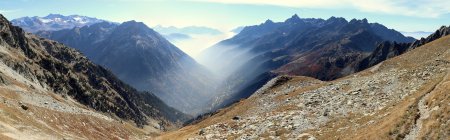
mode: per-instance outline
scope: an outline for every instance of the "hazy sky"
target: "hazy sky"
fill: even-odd
[[[338,0],[0,0],[0,12],[10,19],[26,16],[44,16],[50,13],[55,13],[67,15],[73,14],[86,15],[118,22],[130,20],[135,20],[144,22],[150,26],[161,24],[166,26],[171,25],[177,26],[200,25],[213,27],[225,30],[231,29],[237,26],[257,24],[269,19],[276,21],[282,21],[296,13],[301,17],[329,18],[331,16],[344,17],[348,19],[355,18],[366,18],[371,22],[379,22],[391,28],[402,31],[433,31],[442,25],[450,25],[450,0]]]
[[[283,21],[295,14],[305,18],[328,18],[332,16],[343,17],[349,20],[353,18],[361,19],[366,18],[371,22],[378,22],[396,30],[412,32],[417,31],[433,31],[443,25],[450,25],[450,0],[0,0],[0,12],[10,19],[26,16],[45,16],[51,13],[56,13],[66,15],[78,14],[118,22],[133,20],[142,21],[151,27],[160,24],[166,26],[175,26],[179,27],[192,25],[207,26],[219,29],[223,31],[228,31],[239,26],[259,24],[263,22],[267,19],[271,19],[275,21]]]

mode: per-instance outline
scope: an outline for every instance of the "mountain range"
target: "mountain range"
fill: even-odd
[[[206,119],[179,130],[163,134],[159,139],[283,139],[445,139],[449,137],[448,130],[450,116],[448,105],[450,101],[448,93],[450,85],[449,67],[450,63],[450,37],[448,33],[450,26],[441,28],[433,34],[414,43],[422,42],[413,49],[408,49],[402,54],[394,54],[399,52],[391,49],[385,49],[389,54],[393,54],[391,58],[365,70],[331,81],[322,81],[314,78],[301,76],[278,76],[270,81],[249,97],[217,112]],[[386,46],[384,42],[379,46]],[[403,43],[391,43],[398,45]]]
[[[209,76],[209,72],[189,56],[168,41],[161,35],[141,22],[129,21],[118,25],[113,23],[105,22],[98,23],[87,26],[61,30],[57,31],[43,31],[36,33],[40,36],[58,41],[79,50],[95,63],[101,65],[110,70],[120,79],[126,83],[141,91],[151,91],[169,105],[186,113],[194,115],[205,112],[204,107],[210,100],[214,82],[214,78]]]
[[[22,29],[13,25],[0,14],[0,87],[2,101],[1,105],[2,109],[2,122],[12,120],[17,122],[7,125],[3,123],[1,133],[16,132],[16,126],[28,126],[16,135],[33,130],[45,130],[38,133],[58,134],[64,130],[58,129],[62,127],[73,130],[73,134],[83,132],[83,127],[75,126],[81,123],[92,128],[96,127],[98,134],[82,133],[80,137],[90,137],[94,135],[109,133],[104,131],[108,126],[106,122],[117,125],[122,121],[131,123],[139,127],[150,126],[157,131],[178,127],[183,122],[191,117],[167,105],[152,93],[148,92],[140,92],[124,83],[106,69],[93,63],[79,52],[60,43],[27,33]],[[124,129],[124,126],[118,126],[109,130]],[[93,122],[82,121],[78,119],[92,119]],[[13,137],[25,138],[26,136],[14,135]],[[104,125],[105,126],[95,126],[96,123]]]
[[[220,87],[228,87],[219,90],[223,96],[216,99],[216,103],[221,104],[219,108],[225,105],[249,96],[269,80],[277,75],[292,75],[313,77],[322,80],[332,80],[349,74],[345,68],[351,64],[370,55],[371,52],[375,50],[378,44],[384,41],[393,41],[401,43],[409,43],[416,40],[413,38],[404,36],[400,33],[394,30],[377,23],[370,23],[365,19],[359,20],[353,19],[349,21],[343,18],[332,17],[326,20],[322,19],[306,18],[303,19],[294,14],[292,17],[283,22],[275,22],[268,20],[260,25],[248,26],[243,29],[239,34],[229,39],[222,41],[208,49],[203,53],[199,60],[203,64],[214,72],[219,72],[224,80]]]
[[[54,31],[64,29],[70,29],[76,27],[80,27],[97,23],[101,22],[105,22],[105,20],[83,16],[75,15],[65,16],[58,14],[49,14],[48,16],[42,17],[35,16],[33,17],[24,17],[15,19],[11,21],[13,25],[19,26],[23,28],[25,31],[29,32],[34,33],[41,30],[48,31]]]

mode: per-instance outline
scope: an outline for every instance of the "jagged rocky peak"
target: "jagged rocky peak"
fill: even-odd
[[[333,16],[326,20],[328,23],[347,23],[348,22],[345,18],[341,17],[335,17]]]
[[[366,23],[368,23],[368,20],[365,18],[364,17],[361,21],[361,22]]]
[[[369,25],[368,20],[365,18],[364,18],[360,20],[358,19],[354,19],[350,20],[349,24],[358,24],[365,25]]]
[[[448,26],[441,26],[441,28],[435,32],[432,36],[433,37],[439,37],[439,38],[447,35],[450,34],[450,26],[446,27]]]
[[[274,24],[274,22],[272,20],[268,19],[262,24],[267,24],[265,25],[270,24]]]
[[[446,27],[448,26],[442,26],[432,34],[425,38],[421,38],[420,40],[416,40],[415,43],[414,41],[410,47],[410,49],[413,49],[418,47],[427,43],[435,40],[448,35],[450,34],[450,26]]]
[[[302,19],[296,14],[293,15],[293,16],[285,21],[285,23],[301,23],[302,21]]]

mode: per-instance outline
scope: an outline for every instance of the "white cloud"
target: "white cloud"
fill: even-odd
[[[427,17],[436,18],[442,15],[450,13],[450,1],[446,0],[417,0],[413,1],[409,0],[382,0],[364,1],[350,0],[352,5],[356,8],[362,11],[369,12],[377,12],[396,15],[412,16],[423,17]]]
[[[450,13],[450,0],[189,0],[187,1],[208,2],[230,4],[243,4],[266,5],[271,5],[291,7],[304,8],[328,8],[332,9],[341,8],[351,8],[359,10],[364,12],[379,13],[408,16],[425,17],[435,18]]]
[[[413,37],[417,39],[419,39],[423,37],[426,37],[433,33],[433,32],[417,31],[413,32],[401,32],[403,35]]]
[[[212,2],[228,4],[246,4],[265,5],[273,5],[291,7],[308,7],[312,8],[321,7],[330,7],[335,6],[342,5],[340,1],[334,0],[189,0],[191,1],[208,2]]]
[[[181,41],[173,41],[171,42],[184,52],[196,59],[198,59],[198,57],[201,53],[201,52],[207,48],[212,46],[217,43],[223,40],[231,37],[235,35],[235,33],[227,32],[222,33],[224,34],[212,35],[189,35],[193,38]]]

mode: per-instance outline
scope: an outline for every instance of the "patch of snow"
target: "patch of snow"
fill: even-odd
[[[49,23],[53,21],[53,20],[41,18],[38,19],[38,20],[44,23]]]

